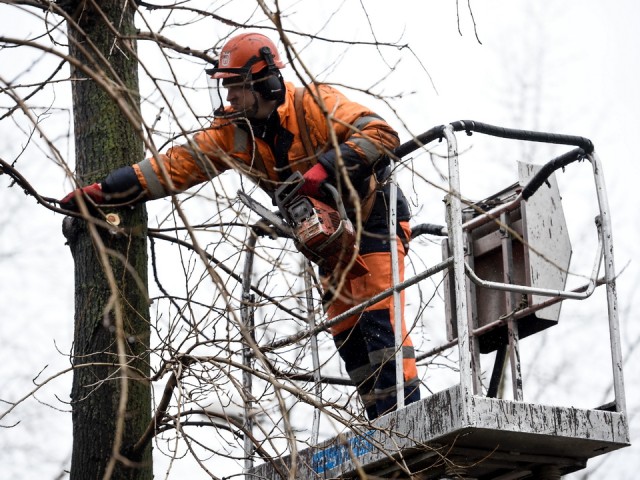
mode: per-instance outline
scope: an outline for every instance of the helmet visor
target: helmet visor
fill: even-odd
[[[246,75],[246,71],[238,69],[213,69],[206,70],[209,94],[211,100],[214,116],[229,118],[235,117],[248,116],[255,106],[255,95],[253,95],[252,83],[250,75]]]

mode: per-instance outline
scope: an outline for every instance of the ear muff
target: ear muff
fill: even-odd
[[[254,90],[259,93],[266,100],[278,100],[283,98],[285,89],[283,80],[279,73],[269,74],[269,76],[259,81],[254,84]]]
[[[263,46],[259,52],[261,57],[267,64],[267,68],[263,70],[260,74],[254,76],[254,80],[257,76],[262,78],[254,84],[254,89],[266,100],[281,100],[284,96],[285,88],[284,81],[279,70],[275,64],[273,55],[269,47]]]

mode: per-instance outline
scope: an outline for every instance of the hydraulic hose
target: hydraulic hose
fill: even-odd
[[[504,128],[470,120],[463,120],[450,123],[454,131],[464,131],[468,133],[475,132],[502,138],[526,141],[576,146],[582,148],[586,154],[592,153],[594,149],[593,143],[585,137],[561,134],[523,130]]]
[[[412,227],[411,232],[411,239],[415,239],[415,238],[424,234],[432,235],[437,236],[447,236],[447,227],[440,225],[427,223],[423,223]]]
[[[505,128],[471,120],[459,120],[450,124],[454,131],[465,131],[469,136],[474,132],[502,138],[535,142],[577,146],[582,149],[585,154],[591,154],[594,150],[593,143],[587,138],[579,136],[551,133]],[[434,140],[441,140],[444,136],[444,125],[440,125],[432,128],[397,147],[392,153],[399,159],[426,145]]]
[[[522,191],[522,197],[524,201],[528,200],[556,169],[562,168],[577,160],[583,160],[586,156],[585,151],[581,148],[576,148],[546,163],[538,172],[527,184]]]

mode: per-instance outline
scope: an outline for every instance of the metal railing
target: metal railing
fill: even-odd
[[[591,141],[583,137],[509,129],[466,120],[433,128],[397,148],[391,160],[397,161],[436,140],[446,140],[449,176],[449,192],[446,197],[447,227],[424,225],[414,228],[415,234],[424,233],[448,236],[452,256],[400,283],[397,254],[392,257],[394,286],[333,318],[317,323],[313,313],[313,299],[307,297],[308,328],[295,334],[280,338],[260,347],[263,352],[273,351],[309,338],[315,339],[317,334],[389,296],[394,296],[395,318],[400,318],[400,291],[448,269],[452,272],[457,332],[457,337],[418,356],[418,361],[457,345],[459,354],[459,369],[461,401],[465,402],[478,392],[473,373],[474,340],[494,328],[509,325],[511,347],[518,353],[517,319],[565,299],[582,300],[590,296],[598,285],[605,284],[607,293],[607,305],[616,411],[626,414],[626,409],[616,289],[616,277],[610,214],[601,164]],[[571,290],[550,289],[485,280],[479,277],[465,260],[465,233],[486,223],[503,219],[504,215],[529,199],[553,172],[580,160],[587,160],[592,166],[599,211],[597,222],[598,244],[592,273],[587,284]],[[577,147],[545,164],[512,201],[485,212],[463,223],[463,208],[460,192],[460,169],[456,133],[461,131],[517,140],[565,145]],[[470,328],[468,318],[467,279],[480,287],[514,293],[531,294],[550,297],[546,301],[514,312],[509,318],[503,318],[479,328]],[[253,228],[251,237],[245,248],[245,266],[243,276],[242,318],[248,328],[253,329],[253,307],[255,300],[251,285],[253,258],[258,238],[268,230],[259,224]],[[400,322],[396,322],[396,369],[398,408],[402,408],[404,404]],[[304,378],[317,383],[350,383],[342,379],[325,378],[321,375],[317,341],[312,340],[313,375]],[[395,199],[397,194],[395,177],[392,177],[391,208],[389,214],[391,253],[397,253],[394,247],[396,218]],[[249,439],[245,439],[245,469],[251,469],[253,448]],[[245,429],[252,430],[251,402],[245,404]],[[313,418],[311,439],[317,442],[319,425],[319,412]],[[251,367],[244,371],[244,388],[251,390]],[[252,352],[247,347],[243,357],[249,368],[252,360]],[[513,371],[515,382],[521,381],[518,364]],[[304,281],[309,293],[312,279],[305,273]],[[521,392],[514,387],[514,400],[521,400]],[[604,278],[597,278],[602,264],[604,264]],[[462,411],[470,411],[463,404]]]

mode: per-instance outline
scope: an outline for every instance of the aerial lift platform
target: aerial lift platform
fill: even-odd
[[[449,192],[445,200],[447,215],[446,239],[442,242],[443,262],[375,297],[396,295],[399,291],[440,272],[445,275],[445,300],[448,342],[439,349],[458,347],[460,383],[370,422],[353,425],[345,433],[291,456],[256,466],[249,463],[244,476],[248,479],[331,479],[336,478],[548,480],[585,468],[589,459],[630,445],[625,399],[610,215],[601,164],[590,140],[581,137],[508,129],[471,121],[461,121],[433,128],[395,150],[398,159],[436,139],[448,142]],[[585,300],[603,283],[606,291],[614,398],[609,404],[586,409],[530,403],[523,401],[519,340],[558,323],[561,302],[566,299]],[[520,164],[517,183],[480,202],[463,205],[460,195],[458,153],[455,133],[462,131],[518,140],[568,145],[573,149],[542,166]],[[571,251],[559,192],[553,172],[579,160],[587,160],[592,166],[600,212],[596,220],[598,245],[591,277],[585,285],[570,291],[564,290]],[[487,390],[482,391],[480,355],[495,351],[493,373]],[[513,399],[497,398],[500,379],[507,360],[510,366]],[[602,264],[605,275],[599,277]]]

